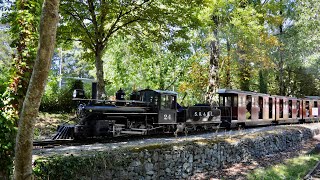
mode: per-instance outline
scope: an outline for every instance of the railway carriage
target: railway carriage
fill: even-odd
[[[303,99],[292,97],[281,96],[252,92],[236,90],[225,89],[221,89],[218,91],[219,97],[219,108],[221,111],[222,124],[227,128],[241,126],[252,126],[274,124],[272,123],[279,124],[305,122],[309,122],[313,121],[318,117],[314,115],[313,111],[320,113],[320,109],[317,107],[320,102],[320,97],[314,96],[309,96]]]
[[[227,127],[246,126],[263,125],[270,124],[274,121],[275,115],[275,100],[276,98],[267,94],[251,92],[235,90],[223,89],[218,90],[219,98],[219,108],[221,111],[221,115],[223,126]]]

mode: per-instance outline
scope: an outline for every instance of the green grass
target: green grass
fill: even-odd
[[[286,160],[284,163],[275,165],[267,168],[262,168],[254,170],[252,173],[248,174],[247,179],[252,180],[258,179],[261,180],[272,180],[285,179],[294,180],[303,179],[303,178],[316,164],[320,159],[320,154],[309,154]]]

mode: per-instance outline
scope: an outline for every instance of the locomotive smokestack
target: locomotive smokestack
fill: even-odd
[[[92,82],[92,99],[97,99],[97,82]]]

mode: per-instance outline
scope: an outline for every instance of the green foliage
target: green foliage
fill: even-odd
[[[2,98],[2,94],[0,91],[0,165],[1,163],[0,170],[0,178],[8,179],[12,172],[13,168],[14,147],[15,141],[15,136],[17,131],[15,122],[17,121],[15,114],[12,109],[12,108],[7,107],[9,106],[3,102]]]
[[[40,106],[40,111],[44,112],[57,113],[67,113],[71,112],[76,108],[76,104],[75,103],[72,99],[73,91],[75,89],[83,89],[83,84],[81,81],[77,80],[70,80],[67,84],[67,85],[60,89],[59,89],[57,80],[52,80],[47,84],[47,89],[43,97],[42,98]]]
[[[10,26],[10,35],[12,40],[11,47],[15,47],[16,53],[12,54],[13,64],[11,68],[10,73],[11,78],[8,84],[10,84],[8,89],[6,93],[10,102],[13,106],[18,112],[22,106],[23,101],[26,93],[33,68],[33,63],[35,59],[36,55],[36,48],[38,45],[38,27],[40,19],[42,1],[28,1],[26,2],[18,0],[13,6],[11,11],[1,20],[5,23],[8,23]]]
[[[303,178],[314,165],[318,162],[320,158],[320,154],[314,154],[312,155],[308,155],[300,156],[295,158],[289,159],[284,163],[271,166],[264,169],[260,168],[255,170],[246,177],[250,180],[261,179],[271,180],[276,179],[303,179]]]
[[[76,0],[71,1],[61,1],[61,8],[62,22],[60,28],[60,38],[65,40],[76,39],[80,41],[82,46],[90,51],[85,52],[90,57],[95,59],[96,75],[98,86],[98,96],[101,96],[104,91],[105,80],[104,75],[104,70],[101,59],[113,38],[118,38],[122,36],[135,37],[138,39],[149,39],[153,42],[163,43],[165,41],[168,45],[167,49],[179,52],[183,49],[182,42],[176,44],[171,41],[172,37],[187,38],[186,35],[190,28],[198,26],[197,16],[197,12],[202,2],[201,0],[186,1],[182,0],[176,1],[168,0],[154,1],[114,1],[110,2],[102,1],[94,1],[90,0],[85,2]],[[167,72],[165,68],[160,70],[160,74]],[[160,82],[160,86],[164,88],[163,83]],[[117,70],[122,71],[119,66]]]
[[[266,73],[260,70],[259,73],[259,89],[260,91],[258,92],[263,93],[268,93],[267,81],[267,77]]]
[[[203,48],[205,47],[205,41],[199,38],[203,36],[203,32],[192,31],[188,34],[189,40],[183,40],[179,38],[174,38],[169,42],[164,42],[160,43],[151,41],[147,39],[142,40],[138,38],[134,37],[129,38],[125,37],[120,37],[111,41],[111,42],[104,58],[105,64],[104,68],[109,70],[106,73],[106,78],[108,83],[106,88],[109,96],[112,96],[120,88],[124,89],[127,93],[132,91],[134,89],[143,89],[148,87],[153,89],[172,90],[177,91],[183,95],[179,97],[179,103],[183,100],[185,104],[202,102],[202,96],[205,91],[207,83],[207,67],[206,58],[207,54]],[[180,86],[188,87],[188,89],[180,88]],[[176,48],[181,48],[178,52]]]
[[[12,58],[11,54],[13,53],[13,49],[10,46],[11,40],[9,34],[6,30],[0,30],[0,75],[1,73],[0,80],[0,94],[2,94],[6,88],[8,84],[8,82],[10,78],[10,69],[12,62]]]
[[[233,88],[275,94],[279,94],[281,74],[285,85],[285,95],[301,96],[306,95],[318,95],[320,90],[319,79],[319,54],[317,53],[319,38],[318,20],[315,13],[319,11],[318,4],[315,0],[304,0],[300,2],[286,0],[278,1],[253,1],[233,0],[229,1],[219,0],[192,1],[187,3],[183,1],[119,1],[109,3],[107,13],[103,7],[107,5],[100,1],[74,1],[62,1],[62,22],[60,28],[60,42],[70,42],[70,40],[79,40],[79,44],[73,43],[77,53],[63,53],[63,72],[69,76],[75,76],[91,78],[94,70],[96,50],[102,47],[103,58],[104,79],[106,83],[107,96],[112,96],[120,87],[128,93],[133,89],[146,88],[174,90],[180,93],[179,101],[185,104],[201,103],[207,89],[208,79],[209,54],[208,45],[212,40],[219,39],[219,68],[220,88]],[[88,2],[93,2],[97,23],[93,17]],[[212,37],[212,30],[219,29],[218,37]],[[304,77],[316,84],[311,86],[303,81]],[[53,79],[59,79],[56,68],[52,74]],[[283,33],[279,33],[279,26],[284,24]],[[50,102],[57,102],[55,98],[51,98]],[[218,24],[213,21],[213,17],[217,18]],[[75,68],[76,66],[85,68],[85,70]],[[56,88],[53,92],[60,91]]]

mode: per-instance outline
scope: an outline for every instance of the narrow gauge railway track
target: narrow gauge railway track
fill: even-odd
[[[150,139],[173,138],[175,137],[173,133],[164,133],[162,134],[143,135],[129,136],[109,137],[89,138],[81,140],[67,139],[59,139],[55,140],[49,139],[41,141],[34,141],[33,145],[35,150],[36,149],[53,148],[57,147],[66,146],[75,146],[88,145],[96,143],[101,143],[105,144],[110,143],[117,143],[133,141],[146,140]],[[189,131],[187,135],[186,137],[185,133],[181,132],[178,135],[178,137],[184,137],[188,138],[189,137],[199,136],[204,135],[209,133],[213,135],[215,134],[218,135],[218,134],[223,135],[233,135],[238,132],[242,132],[259,131],[259,129],[262,129],[270,127],[276,127],[273,125],[263,125],[265,126],[253,127],[249,127],[237,129],[227,130],[225,128],[205,130],[195,131]],[[292,126],[290,125],[283,125],[286,126]]]
[[[318,161],[318,162],[309,172],[304,178],[304,180],[320,180],[320,161]]]
[[[70,139],[55,139],[57,140],[48,139],[41,141],[34,141],[33,143],[34,149],[49,148],[53,148],[61,146],[73,146],[88,145],[96,143],[118,143],[131,141],[138,140],[143,140],[161,138],[173,138],[175,137],[173,133],[165,133],[161,134],[143,135],[129,136],[109,137],[89,138],[80,140]],[[258,131],[256,130],[271,127],[280,127],[273,124],[271,125],[265,125],[257,127],[248,127],[236,129],[226,130],[225,128],[205,130],[195,131],[189,131],[187,135],[187,136],[184,133],[180,132],[177,136],[181,137],[185,136],[186,137],[195,135],[194,136],[208,134],[206,133],[218,134],[222,133],[226,135],[233,135],[234,133],[242,131],[243,132]],[[285,124],[281,126],[288,126],[297,125],[299,124]],[[303,123],[299,125],[308,124],[310,123]]]
[[[72,145],[77,142],[76,141],[72,139],[60,140],[56,140],[46,139],[48,140],[38,141],[34,141],[33,144],[34,149],[37,148],[46,147],[50,148],[51,147],[65,145]]]
[[[109,137],[89,138],[80,140],[70,139],[58,139],[54,140],[50,139],[46,139],[41,141],[34,141],[33,144],[34,149],[49,148],[53,148],[61,146],[73,146],[88,145],[96,143],[117,143],[131,141],[137,140],[141,140],[157,138],[173,138],[175,137],[173,133],[164,133],[162,134],[143,135],[129,136]],[[216,129],[214,130],[196,131],[188,132],[187,136],[186,137],[193,135],[199,135],[207,133],[212,133],[225,132],[225,129]],[[179,133],[178,136],[180,137],[186,135],[183,133]]]

